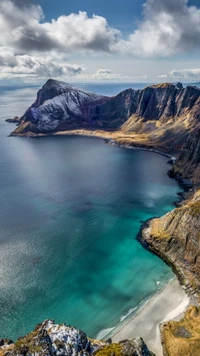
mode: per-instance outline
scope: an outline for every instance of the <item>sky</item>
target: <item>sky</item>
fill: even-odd
[[[38,83],[51,78],[73,82],[156,82],[171,81],[194,82],[200,81],[200,65],[199,61],[200,47],[200,0],[125,0],[121,1],[107,0],[0,0],[0,83],[11,83],[15,82]]]

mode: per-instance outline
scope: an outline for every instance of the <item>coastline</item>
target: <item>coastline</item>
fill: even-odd
[[[160,324],[167,321],[174,320],[179,320],[184,312],[190,304],[190,300],[176,278],[170,282],[160,291],[151,298],[149,300],[139,311],[130,318],[128,318],[110,333],[106,336],[112,338],[112,342],[119,342],[125,339],[133,339],[134,337],[141,336],[150,349],[158,356],[163,356],[161,341],[160,328]]]
[[[160,331],[160,325],[166,321],[179,320],[187,308],[191,305],[191,301],[177,279],[175,279],[154,295],[145,303],[141,307],[137,312],[131,314],[125,319],[114,327],[109,330],[104,339],[112,338],[112,342],[117,343],[125,339],[131,340],[134,338],[139,336],[143,338],[148,347],[158,356],[163,356],[163,352]],[[102,139],[108,144],[130,149],[150,151],[164,156],[172,160],[176,159],[174,155],[170,154],[159,148],[157,148],[150,142],[143,138],[137,136],[139,135],[125,135],[121,132],[92,131],[82,130],[74,130],[72,131],[60,132],[49,134],[41,134],[22,136],[24,137],[37,138],[59,136],[73,136],[92,137]],[[171,267],[174,272],[178,274],[174,268],[173,264],[171,264],[166,260],[165,256],[162,256],[155,251],[152,251]],[[145,249],[145,242],[140,240],[140,241]],[[186,187],[182,183],[182,187],[186,192]],[[178,275],[180,280],[184,284],[179,275]]]
[[[175,160],[176,156],[165,151],[164,148],[159,148],[154,146],[154,143],[149,140],[146,135],[142,134],[127,134],[122,131],[111,131],[97,130],[93,131],[89,130],[79,129],[80,130],[75,130],[61,131],[49,133],[36,133],[30,132],[14,134],[12,132],[8,137],[18,137],[35,138],[39,138],[59,136],[71,136],[92,137],[102,139],[107,143],[111,145],[117,145],[117,146],[129,149],[141,150],[153,152],[165,156],[171,160]]]

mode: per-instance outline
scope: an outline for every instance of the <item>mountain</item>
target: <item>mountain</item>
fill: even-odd
[[[193,86],[189,86],[185,88],[180,84],[167,83],[158,85],[152,85],[140,90],[128,89],[113,97],[100,96],[75,87],[68,84],[50,79],[47,82],[38,93],[36,101],[25,113],[20,120],[20,125],[12,134],[17,136],[35,136],[43,134],[54,134],[58,132],[63,133],[70,130],[100,130],[108,132],[118,132],[122,135],[131,137],[131,135],[136,134],[145,135],[147,144],[153,143],[156,146],[167,151],[176,152],[180,150],[188,137],[189,133],[194,131],[199,123],[200,115],[200,89]]]
[[[123,341],[118,344],[112,344],[110,339],[108,342],[89,339],[85,333],[73,327],[62,324],[61,325],[55,324],[53,320],[47,320],[36,326],[35,330],[27,335],[18,339],[15,343],[11,340],[0,339],[0,356],[6,356],[4,355],[15,356],[21,355],[26,356],[69,356],[87,356],[91,355],[102,356],[155,356],[148,349],[144,342],[141,338],[137,338],[131,341]]]

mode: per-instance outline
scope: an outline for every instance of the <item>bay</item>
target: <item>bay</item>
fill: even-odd
[[[48,318],[55,319],[57,323],[65,322],[83,330],[93,337],[103,329],[110,329],[144,301],[148,299],[173,278],[173,273],[161,260],[144,249],[135,238],[143,221],[155,216],[160,216],[171,210],[177,194],[180,189],[175,180],[170,179],[167,174],[169,167],[167,158],[151,152],[131,150],[105,144],[102,139],[81,137],[51,137],[39,139],[8,137],[15,125],[5,123],[5,119],[17,115],[21,115],[34,100],[38,88],[20,88],[7,91],[4,87],[0,94],[0,274],[0,337],[16,338],[32,330],[36,324]],[[120,88],[96,85],[94,91],[111,95]],[[90,90],[92,85],[84,85]]]

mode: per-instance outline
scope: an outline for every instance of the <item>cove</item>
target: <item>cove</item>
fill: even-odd
[[[167,158],[151,152],[131,150],[105,144],[103,140],[83,137],[51,137],[40,139],[8,138],[6,133],[12,129],[8,124],[1,123],[0,140],[0,202],[0,308],[1,312],[0,323],[1,337],[16,338],[32,330],[36,324],[48,318],[55,319],[57,323],[65,322],[83,330],[92,338],[103,329],[111,329],[131,311],[153,295],[173,277],[173,273],[160,259],[143,249],[135,238],[143,221],[155,216],[160,216],[171,210],[177,194],[180,189],[175,180],[170,179],[167,175],[169,167]]]

